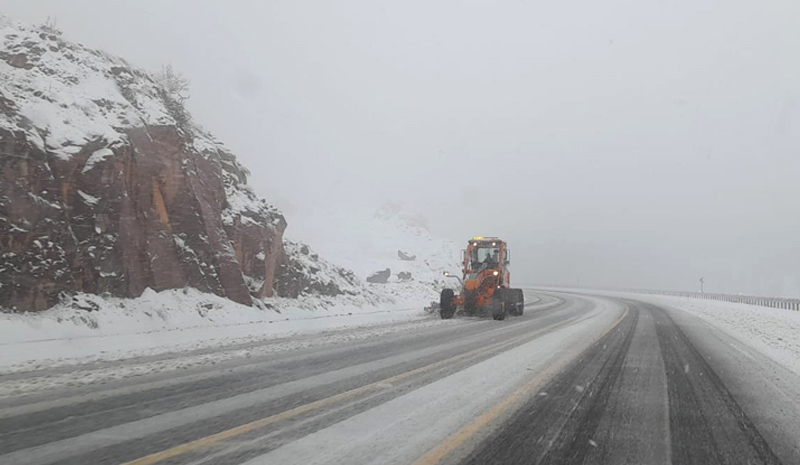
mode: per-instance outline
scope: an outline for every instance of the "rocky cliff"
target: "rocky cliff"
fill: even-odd
[[[148,73],[138,70],[121,59],[65,41],[54,30],[21,26],[0,16],[0,307],[19,311],[42,310],[56,303],[63,293],[84,292],[129,297],[139,296],[147,287],[157,290],[189,286],[250,305],[252,297],[272,296],[277,272],[294,269],[283,248],[284,219],[280,212],[255,196],[246,183],[248,172],[225,147],[193,122],[179,101]],[[281,281],[291,295],[300,291],[287,283],[298,281],[290,276]]]

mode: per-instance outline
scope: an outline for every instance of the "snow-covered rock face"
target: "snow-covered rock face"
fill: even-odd
[[[281,265],[279,276],[275,284],[276,291],[283,297],[296,298],[304,294],[333,296],[344,295],[357,295],[367,292],[363,285],[363,282],[356,277],[353,272],[331,264],[322,258],[305,244],[285,241],[284,245],[287,259]]]
[[[245,183],[248,173],[224,146],[192,122],[183,109],[148,74],[115,57],[71,43],[45,29],[24,27],[0,16],[0,307],[22,310],[41,310],[54,305],[62,292],[106,293],[127,297],[138,296],[148,287],[157,290],[190,286],[250,305],[252,296],[264,297],[273,295],[273,282],[285,258],[282,237],[286,224],[281,213],[258,198]],[[248,288],[255,281],[263,284],[258,289]]]
[[[111,147],[125,146],[126,140],[123,128],[147,126],[174,126],[176,122],[166,107],[161,96],[162,90],[143,72],[132,67],[122,59],[64,41],[61,37],[43,28],[26,28],[0,16],[0,64],[0,76],[2,84],[2,115],[0,127],[11,132],[22,131],[29,142],[39,150],[66,160],[77,153],[89,142],[100,141]]]

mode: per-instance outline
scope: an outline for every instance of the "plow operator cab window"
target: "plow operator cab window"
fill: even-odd
[[[475,279],[478,273],[485,270],[498,268],[499,264],[499,255],[500,251],[498,247],[477,247],[470,250],[470,255],[468,279]]]

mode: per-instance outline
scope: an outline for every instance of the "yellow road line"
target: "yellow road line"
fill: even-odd
[[[522,386],[486,411],[481,415],[415,461],[413,465],[432,465],[437,464],[471,438],[502,416],[511,411],[513,406],[523,403],[529,397],[529,393],[553,374],[559,371],[569,362],[569,356],[557,364],[551,366],[545,371],[537,374]],[[601,339],[621,323],[621,321],[629,314],[629,309],[627,304],[623,313],[610,327],[594,340],[592,344]]]
[[[567,322],[561,322],[542,328],[533,334],[527,334],[508,341],[504,341],[480,348],[443,360],[396,375],[391,377],[304,405],[227,430],[159,452],[122,464],[123,465],[150,465],[187,453],[206,447],[227,439],[256,430],[277,422],[289,419],[327,405],[354,397],[373,390],[384,389],[390,384],[465,359],[477,356],[487,351],[499,349],[515,344],[521,340],[534,337],[544,331],[548,331],[554,327]]]
[[[287,411],[258,420],[193,441],[175,447],[161,452],[155,453],[133,461],[125,463],[124,465],[149,465],[204,447],[264,427],[282,420],[286,420],[318,408],[340,401],[348,399],[373,390],[385,388],[387,383],[397,382],[414,375],[429,371],[462,358],[474,355],[474,351],[425,366],[357,388],[294,408]]]

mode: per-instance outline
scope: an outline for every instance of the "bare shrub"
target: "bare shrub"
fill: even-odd
[[[171,64],[162,65],[160,70],[155,74],[154,78],[164,89],[169,97],[182,105],[189,97],[189,80],[181,73],[173,68]]]
[[[52,35],[58,36],[62,36],[62,31],[58,28],[57,23],[57,18],[48,16],[44,24],[41,25],[40,28],[42,31]]]

